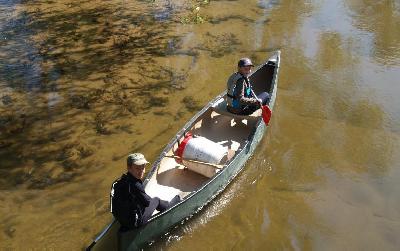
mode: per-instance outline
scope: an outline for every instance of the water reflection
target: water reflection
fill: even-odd
[[[371,50],[371,55],[379,62],[386,65],[399,65],[400,47],[400,31],[397,26],[400,22],[400,15],[397,1],[387,1],[379,2],[367,0],[356,1],[350,0],[346,2],[354,21],[354,24],[357,28],[373,33],[373,42]]]
[[[41,75],[42,71],[41,66],[43,60],[38,54],[34,44],[30,41],[30,37],[34,32],[25,25],[31,21],[31,17],[26,12],[22,12],[18,18],[14,18],[11,14],[8,18],[3,16],[2,21],[4,21],[0,28],[0,33],[3,37],[0,42],[2,48],[1,52],[2,56],[2,60],[0,64],[0,83],[6,83],[11,87],[24,89],[30,91],[40,89],[42,80]],[[7,9],[13,14],[13,6],[9,6]]]
[[[241,185],[241,189],[219,216],[205,226],[198,226],[194,223],[187,223],[191,226],[196,226],[196,232],[191,235],[182,235],[179,242],[171,248],[179,251],[188,248],[196,241],[218,248],[244,249],[250,246],[256,249],[267,246],[272,249],[311,249],[315,247],[325,247],[326,241],[338,248],[343,244],[334,245],[336,231],[347,230],[343,228],[336,229],[329,214],[323,214],[327,207],[338,212],[334,216],[350,223],[354,214],[340,216],[340,209],[328,195],[335,196],[334,187],[338,185],[332,180],[328,182],[332,188],[323,181],[331,178],[321,170],[353,177],[355,173],[371,175],[376,179],[384,178],[393,167],[393,159],[398,146],[396,136],[383,125],[388,114],[365,87],[361,88],[359,65],[364,59],[360,52],[358,40],[349,33],[353,28],[334,31],[318,30],[314,58],[305,55],[300,38],[295,35],[297,30],[303,30],[311,27],[298,27],[302,22],[299,15],[287,15],[283,21],[273,15],[279,11],[272,10],[269,23],[265,27],[265,43],[279,41],[283,46],[283,66],[281,70],[278,104],[274,112],[274,123],[264,146],[247,167],[244,176],[255,173],[254,169],[260,168],[263,164],[256,159],[271,159],[273,172],[256,181],[259,191],[252,189],[252,179],[246,179]],[[260,208],[267,208],[271,222],[265,235],[253,229],[262,226],[264,221]],[[355,184],[346,187],[343,192],[352,194],[354,200],[361,199],[362,195],[357,195]],[[369,241],[364,237],[357,235],[358,241],[352,242],[341,235],[344,244],[348,240],[356,247]],[[292,6],[290,1],[282,1],[275,9],[287,10]],[[394,249],[396,241],[391,240],[382,244],[389,249]],[[374,190],[369,185],[362,186],[363,192]],[[319,6],[304,6],[309,11],[317,10]],[[292,35],[289,40],[284,40],[287,29]],[[388,224],[397,234],[398,230],[393,222]],[[375,202],[371,200],[363,205],[374,207]],[[220,239],[228,239],[230,243],[219,244]],[[385,237],[373,238],[381,243]],[[230,222],[230,228],[223,227],[226,222]],[[303,13],[304,9],[299,8],[298,13]],[[373,196],[375,201],[379,201],[378,196]],[[324,205],[323,209],[319,208],[320,203]]]

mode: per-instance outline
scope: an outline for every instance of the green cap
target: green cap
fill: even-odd
[[[141,165],[149,163],[145,158],[143,154],[139,153],[132,153],[134,154],[130,154],[127,158],[127,165],[130,166],[133,164],[136,165]]]

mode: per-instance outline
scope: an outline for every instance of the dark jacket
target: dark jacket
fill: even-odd
[[[151,197],[146,194],[141,180],[134,177],[129,173],[124,174],[112,184],[110,196],[110,210],[114,217],[119,221],[122,226],[130,228],[139,227],[142,223],[142,218],[145,208],[149,206],[151,199]]]

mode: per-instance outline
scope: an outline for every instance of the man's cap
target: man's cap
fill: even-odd
[[[238,62],[238,67],[253,66],[254,66],[252,62],[249,58],[241,58]]]
[[[139,153],[132,153],[134,154],[130,154],[127,158],[127,165],[130,166],[133,164],[136,165],[143,165],[149,163],[145,158],[143,154]]]

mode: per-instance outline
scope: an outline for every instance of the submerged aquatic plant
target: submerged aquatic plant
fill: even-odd
[[[241,44],[238,38],[232,33],[225,33],[218,35],[214,35],[209,32],[208,31],[205,35],[206,38],[204,42],[197,48],[201,50],[209,51],[211,56],[214,57],[218,58],[231,53],[237,49]]]
[[[168,103],[169,99],[166,97],[149,97],[147,101],[148,106],[151,107],[165,107]]]
[[[94,118],[94,121],[95,129],[98,134],[110,134],[110,132],[107,128],[105,124],[106,124],[106,121],[105,116],[103,112],[99,112],[98,114],[97,112]]]
[[[82,145],[78,146],[77,148],[80,158],[82,158],[82,159],[90,156],[95,152],[90,148],[86,146]]]
[[[188,15],[181,17],[181,23],[186,24],[200,24],[205,22],[207,18],[206,17],[206,16],[201,14],[200,12],[201,8],[199,5],[193,5],[190,12]]]
[[[185,96],[182,101],[182,102],[185,106],[188,111],[192,112],[200,110],[203,107],[198,103],[200,102],[196,100],[191,96]]]
[[[106,92],[105,89],[97,89],[96,87],[96,89],[88,91],[89,92],[78,94],[74,94],[70,96],[70,106],[79,109],[90,109],[92,104],[98,101],[101,96]]]
[[[124,34],[113,35],[113,46],[121,51],[128,47],[129,42],[130,44],[131,39],[128,35]]]

